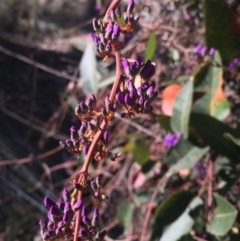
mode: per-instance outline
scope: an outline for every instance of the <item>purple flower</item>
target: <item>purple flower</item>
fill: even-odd
[[[68,202],[70,202],[70,196],[66,188],[64,188],[62,193],[63,199],[65,203]]]
[[[55,205],[55,204],[49,197],[45,197],[44,200],[44,204],[46,208],[47,206],[48,210],[50,207]]]
[[[148,80],[154,75],[155,71],[155,67],[151,62],[149,59],[145,64],[143,68],[141,69],[140,74],[141,78],[145,80]]]
[[[181,138],[182,138],[183,134],[180,132],[176,133],[170,134],[172,133],[167,134],[165,138],[164,139],[164,145],[169,148],[172,147],[176,146]]]
[[[127,14],[130,15],[132,14],[134,7],[134,0],[129,0],[127,10]]]
[[[211,47],[213,48],[210,48],[209,53],[210,56],[214,55],[215,51],[215,48]]]
[[[114,40],[118,38],[120,34],[120,28],[118,24],[116,22],[113,27],[112,41],[113,40]]]
[[[125,59],[122,61],[122,65],[127,76],[130,76],[130,70],[129,63],[127,59]]]
[[[201,180],[203,180],[205,178],[206,174],[206,170],[204,166],[201,162],[197,162],[194,167],[196,171],[197,178]]]
[[[195,48],[195,52],[199,54],[200,54],[200,52],[203,47],[201,44],[198,44]]]
[[[116,98],[120,105],[124,105],[125,104],[124,99],[124,97],[121,92],[119,92],[116,94]]]

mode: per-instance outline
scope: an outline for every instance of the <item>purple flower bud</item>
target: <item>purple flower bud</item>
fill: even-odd
[[[127,82],[127,89],[130,91],[135,91],[135,87],[132,81],[130,80],[128,81]]]
[[[95,34],[94,33],[90,33],[90,37],[94,43],[95,45],[97,43],[97,39]]]
[[[200,44],[198,44],[195,48],[195,52],[200,54],[200,52],[203,46]]]
[[[108,131],[104,131],[103,136],[103,140],[106,145],[108,142]]]
[[[120,114],[121,118],[125,118],[127,116],[126,112],[123,112]]]
[[[125,59],[122,61],[122,65],[127,76],[130,76],[130,70],[129,63],[127,59]]]
[[[79,136],[80,136],[84,135],[87,129],[87,124],[84,122],[82,122],[81,126],[78,132]]]
[[[66,141],[66,145],[71,149],[74,149],[74,147],[73,143],[71,139],[67,139]]]
[[[128,93],[125,95],[125,96],[124,100],[126,105],[133,106],[134,104],[134,100],[132,99]]]
[[[94,31],[98,31],[100,28],[99,24],[98,23],[96,18],[94,18],[92,22]]]
[[[84,145],[83,148],[83,152],[86,156],[89,150],[89,145]]]
[[[82,113],[81,109],[79,104],[77,104],[75,108],[75,114],[77,115],[81,115]]]
[[[98,48],[99,52],[102,53],[104,52],[105,47],[103,43],[101,42],[100,41]]]
[[[42,236],[43,240],[48,240],[49,239],[53,236],[51,232],[52,231],[47,231],[45,232],[44,232]]]
[[[49,212],[51,214],[54,216],[60,216],[61,214],[60,208],[59,210],[58,207],[54,205],[50,207]]]
[[[145,80],[149,80],[154,74],[155,72],[155,67],[156,66],[152,65],[150,60],[148,60],[145,64],[143,68],[141,69],[140,74],[141,78]]]
[[[147,99],[144,103],[144,109],[148,109],[150,105],[149,99],[148,101]]]
[[[60,235],[62,231],[61,228],[56,228],[55,233],[56,235]]]
[[[84,205],[82,208],[81,215],[82,217],[87,215],[86,208]]]
[[[69,212],[66,213],[65,212],[62,218],[62,222],[65,224],[70,222],[71,218]]]
[[[133,11],[134,7],[134,0],[129,0],[127,10],[128,15],[131,15]]]
[[[50,207],[55,205],[55,204],[49,197],[45,197],[44,200],[44,206],[48,208],[49,210]]]
[[[93,179],[91,182],[91,187],[93,191],[99,190],[98,189],[98,188],[95,181]]]
[[[46,225],[44,221],[45,220],[40,219],[39,222],[40,228],[43,229],[44,229]]]
[[[115,157],[118,158],[122,156],[122,152],[119,152],[115,154]]]
[[[203,47],[200,52],[201,57],[202,56],[205,56],[207,49],[206,47]]]
[[[106,33],[105,32],[105,37],[106,39],[110,39],[111,36],[113,32],[113,26],[110,22],[107,26]]]
[[[81,229],[80,229],[79,233],[79,237],[83,237],[84,238],[88,236],[87,232],[85,230]]]
[[[75,139],[73,141],[72,139],[73,145],[75,148],[79,148],[80,141]]]
[[[64,209],[64,203],[59,200],[56,202],[57,207],[61,210],[63,211]]]
[[[82,204],[81,200],[78,200],[75,204],[73,208],[75,210],[73,211],[78,211],[82,208]]]
[[[54,224],[50,219],[47,225],[49,231],[50,229],[51,231],[54,230]]]
[[[90,221],[87,216],[82,216],[82,222],[87,225],[89,226],[91,224]]]
[[[60,228],[62,228],[64,225],[63,221],[62,221],[58,222],[58,223],[57,227]]]
[[[62,193],[63,199],[65,203],[68,202],[70,202],[70,196],[66,188],[64,188]]]
[[[116,94],[116,98],[120,105],[124,105],[125,104],[124,99],[124,97],[121,92],[119,92]]]
[[[215,51],[215,48],[211,47],[213,48],[210,48],[209,53],[210,56],[214,55]]]
[[[103,117],[106,117],[108,115],[107,112],[106,108],[102,107],[101,109],[101,113]]]
[[[139,14],[136,14],[134,17],[134,21],[137,22],[138,22],[140,18]]]
[[[120,34],[120,28],[118,24],[116,22],[113,27],[112,41],[113,40],[114,40],[118,38]]]
[[[64,211],[62,212],[66,213],[71,210],[71,206],[70,202],[65,202],[64,209]]]
[[[204,179],[206,175],[206,169],[202,163],[201,162],[197,162],[194,167],[195,167],[196,172],[197,176],[198,179],[203,180],[204,180]]]
[[[96,226],[97,221],[99,216],[99,212],[97,208],[94,210],[93,217],[91,223],[92,226]]]
[[[112,22],[116,22],[117,20],[117,18],[115,13],[112,9],[110,12],[110,17],[112,21]]]
[[[139,86],[136,91],[137,91],[138,96],[141,97],[143,95],[142,90],[141,86],[140,88]]]
[[[111,103],[108,97],[105,97],[105,107],[108,114],[111,110],[112,108],[112,107]]]
[[[146,92],[146,93],[149,98],[153,95],[154,91],[154,89],[151,85]]]
[[[99,176],[98,177],[97,176],[95,180],[97,188],[101,188],[100,180]]]
[[[144,103],[144,99],[142,95],[141,97],[140,97],[138,102],[141,107]]]
[[[47,216],[49,220],[55,223],[56,219],[56,217],[52,214],[50,210],[49,209],[48,214]]]
[[[69,149],[67,145],[65,145],[67,144],[62,141],[59,142],[59,143],[61,147],[65,149]]]
[[[80,102],[79,106],[80,106],[82,113],[87,113],[88,109],[87,105],[83,102]]]

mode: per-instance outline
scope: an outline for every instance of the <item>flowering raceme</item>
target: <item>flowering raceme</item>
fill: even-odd
[[[147,114],[153,114],[153,108],[152,103],[157,98],[158,94],[155,81],[151,80],[155,73],[155,65],[149,60],[144,63],[139,56],[135,61],[131,61],[121,56],[121,44],[119,38],[120,34],[127,34],[132,32],[139,18],[137,14],[133,15],[134,4],[134,0],[129,0],[127,10],[122,14],[118,6],[120,0],[114,0],[111,4],[103,20],[93,18],[93,28],[95,32],[90,34],[91,38],[94,43],[95,49],[98,55],[102,57],[103,61],[107,61],[115,56],[116,64],[116,77],[110,95],[105,97],[102,105],[97,105],[97,98],[91,93],[86,100],[76,105],[75,109],[75,113],[79,120],[79,130],[74,125],[70,129],[70,138],[65,141],[61,141],[60,145],[68,151],[79,155],[83,153],[86,155],[83,167],[79,173],[73,178],[71,182],[73,189],[71,195],[65,188],[63,192],[63,201],[54,202],[48,197],[44,198],[44,203],[48,210],[48,221],[47,226],[42,219],[39,223],[43,240],[73,239],[74,241],[103,240],[106,233],[106,231],[99,229],[97,222],[99,215],[99,209],[95,208],[90,220],[83,202],[83,195],[88,192],[99,204],[109,198],[102,192],[98,175],[93,181],[88,173],[88,167],[91,160],[102,161],[107,158],[113,161],[121,156],[121,153],[114,154],[107,148],[109,134],[106,129],[108,124],[114,117],[115,112],[120,111],[122,118],[130,118],[140,113]]]

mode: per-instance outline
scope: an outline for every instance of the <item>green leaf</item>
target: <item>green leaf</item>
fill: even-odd
[[[228,158],[236,163],[240,161],[240,147],[230,142],[225,138],[224,137],[224,133],[228,133],[237,137],[240,137],[240,132],[231,128],[218,120],[208,115],[197,113],[192,113],[191,115],[190,122],[192,134],[192,137],[196,136],[199,143],[199,144],[210,145],[210,147],[218,153],[224,156],[227,156]]]
[[[134,139],[136,140],[132,140],[127,144],[126,148],[127,150],[132,152],[135,161],[142,166],[148,162],[149,161],[150,153],[149,147],[145,142],[143,139]]]
[[[187,139],[188,135],[188,129],[189,119],[191,108],[192,103],[193,85],[193,81],[191,78],[184,86],[178,94],[174,102],[173,109],[173,114],[171,118],[171,125],[172,129],[176,132],[181,131],[183,134],[185,139]]]
[[[170,116],[162,115],[157,117],[156,116],[156,121],[160,123],[161,126],[165,131],[172,132],[171,126],[170,122],[171,120]]]
[[[207,46],[209,47],[213,47],[219,50],[224,61],[229,61],[233,58],[240,55],[240,31],[235,32],[233,31],[238,29],[234,22],[234,18],[235,12],[231,11],[227,3],[224,3],[220,1],[212,0],[204,0],[205,26],[206,32],[205,30]]]
[[[195,85],[196,83],[195,91],[205,93],[205,95],[194,103],[193,107],[193,111],[199,113],[203,113],[208,114],[221,120],[227,117],[230,112],[229,104],[226,98],[223,93],[222,88],[223,81],[222,76],[222,68],[216,66],[210,65],[212,66],[202,66],[199,70],[195,75]],[[220,54],[216,51],[213,58],[217,62],[221,63]]]
[[[133,196],[134,202],[135,202],[137,206],[141,206],[142,205],[150,202],[152,196],[152,192],[143,192],[141,193],[134,193]]]
[[[192,213],[195,213],[195,217],[198,212],[199,214],[199,207],[202,206],[203,202],[201,198],[197,197],[195,197],[190,203],[185,210],[177,220],[167,227],[159,241],[176,241],[180,239],[183,236],[189,233],[191,230],[195,220],[194,219],[194,215],[193,217]]]
[[[165,227],[170,224],[172,223],[182,214],[193,198],[194,196],[191,192],[187,191],[177,191],[166,198],[158,207],[155,214],[155,220],[152,231],[151,237],[151,241],[159,240],[160,236],[161,237]]]
[[[240,146],[240,138],[236,138],[232,135],[229,133],[224,133],[224,137],[229,140],[233,142],[235,144],[239,146]]]
[[[122,224],[125,230],[125,234],[127,235],[129,230],[130,225],[132,221],[134,209],[133,205],[130,202],[126,200],[124,200],[118,205],[117,210],[117,217],[120,223],[121,224]]]
[[[209,148],[210,147],[200,148],[194,146],[190,149],[189,149],[187,153],[180,159],[178,159],[177,163],[170,167],[166,174],[166,180],[172,176],[173,175],[184,169],[188,168],[192,168],[197,161],[198,161],[208,152]]]
[[[97,70],[97,60],[95,54],[93,45],[92,41],[89,41],[85,51],[80,62],[80,76],[82,83],[83,90],[86,95],[87,95],[91,93],[97,94],[96,93],[98,89],[98,83],[100,78],[99,74]]]
[[[145,63],[148,60],[153,60],[155,54],[156,46],[156,36],[155,32],[152,32],[150,35],[148,40],[146,49],[144,59]]]
[[[237,216],[237,211],[233,205],[232,205],[225,199],[221,196],[217,194],[214,195],[217,205],[217,207],[214,213],[214,216],[212,220],[207,226],[207,231],[212,234],[218,236],[223,236],[227,234],[227,233],[231,228]]]
[[[171,54],[172,58],[175,62],[178,62],[180,60],[180,56],[181,57],[179,52],[178,49],[174,48],[175,47],[170,47],[169,50]]]

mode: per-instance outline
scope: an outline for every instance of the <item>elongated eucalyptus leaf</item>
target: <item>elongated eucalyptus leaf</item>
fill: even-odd
[[[167,178],[168,178],[182,170],[188,168],[192,168],[197,161],[198,161],[208,152],[209,148],[210,147],[201,148],[194,146],[191,147],[181,159],[178,159],[177,163],[170,167],[170,168],[167,172]]]
[[[163,233],[165,228],[172,223],[178,219],[187,207],[193,198],[194,196],[191,192],[185,191],[177,191],[169,196],[162,202],[160,204],[157,209],[155,213],[155,219],[154,223],[150,240],[152,241],[159,240]]]
[[[117,212],[117,217],[120,223],[121,224],[122,224],[125,230],[125,234],[128,234],[129,228],[132,221],[134,209],[134,207],[129,201],[125,200],[118,205]]]
[[[231,128],[225,124],[214,118],[208,115],[197,113],[192,113],[191,115],[190,124],[192,132],[192,136],[195,136],[200,144],[208,145],[214,150],[221,155],[226,156],[232,161],[236,163],[240,162],[240,147],[233,143],[229,141],[224,137],[224,133],[228,133],[238,138],[240,137],[240,131]]]
[[[199,69],[195,76],[195,91],[204,93],[203,97],[199,99],[194,103],[193,107],[193,111],[199,113],[203,113],[208,114],[220,120],[225,119],[230,112],[230,108],[227,100],[222,89],[223,81],[223,72],[221,67],[212,65],[210,66],[204,66]],[[213,60],[221,65],[221,59],[217,50],[214,55]]]
[[[153,60],[156,48],[156,36],[155,32],[152,32],[150,35],[148,40],[146,49],[144,59],[145,63],[148,60]]]
[[[191,230],[195,220],[194,219],[193,215],[191,215],[191,213],[198,212],[199,207],[202,206],[203,202],[201,198],[197,197],[195,197],[190,203],[185,210],[178,219],[171,224],[167,227],[159,241],[177,241],[183,236],[189,233]]]
[[[98,89],[98,84],[100,76],[99,75],[97,69],[97,62],[93,45],[92,41],[89,41],[87,45],[86,49],[80,62],[80,77],[82,81],[82,85],[84,93],[87,95],[90,93],[96,93]]]
[[[193,81],[194,80],[190,79],[188,81],[183,87],[178,94],[174,102],[173,109],[173,114],[171,118],[171,125],[172,129],[176,132],[180,131],[183,133],[185,140],[188,136],[189,129],[188,131],[190,113],[192,104],[193,86]]]
[[[221,196],[217,194],[214,195],[217,205],[217,207],[214,213],[213,219],[212,220],[207,226],[207,231],[212,234],[218,236],[223,236],[227,234],[227,233],[231,228],[233,224],[234,223],[238,213],[235,207],[231,204],[224,198]]]

